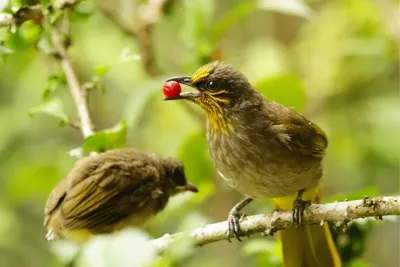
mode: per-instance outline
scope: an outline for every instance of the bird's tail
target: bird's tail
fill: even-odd
[[[299,228],[291,228],[280,231],[280,236],[282,244],[284,267],[340,267],[342,266],[340,258],[330,232],[328,224],[325,222],[323,226],[311,226],[307,225]],[[292,210],[294,201],[297,195],[296,193],[295,195],[282,198],[273,199],[276,209],[281,210]],[[311,200],[312,203],[320,203],[320,191],[318,187],[304,191],[302,198],[304,200]]]
[[[52,241],[58,238],[59,237],[59,233],[58,231],[53,229],[49,229],[47,232],[46,237],[45,236],[46,241]]]

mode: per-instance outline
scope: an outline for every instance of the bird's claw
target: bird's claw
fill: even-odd
[[[296,198],[296,199],[293,204],[292,217],[294,225],[296,228],[300,226],[303,222],[304,216],[304,211],[310,204],[311,206],[311,201],[304,201],[300,198]]]
[[[242,241],[240,237],[241,234],[240,221],[244,216],[244,214],[242,214],[236,211],[236,209],[232,209],[229,214],[228,217],[228,225],[227,238],[229,242],[231,242],[230,238],[233,236],[240,242]]]
[[[228,223],[227,238],[229,242],[231,242],[230,238],[232,237],[236,237],[236,239],[240,242],[241,242],[240,235],[242,235],[242,232],[240,226],[240,221],[245,215],[239,212],[243,209],[243,208],[251,202],[253,201],[253,198],[247,197],[247,198],[241,201],[232,208],[229,213],[228,218]]]

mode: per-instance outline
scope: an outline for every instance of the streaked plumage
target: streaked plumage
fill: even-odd
[[[168,201],[169,197],[183,191],[198,191],[195,187],[186,181],[182,164],[177,160],[150,153],[141,152],[135,149],[114,149],[101,154],[86,157],[78,161],[68,175],[53,189],[46,204],[44,225],[48,230],[46,237],[47,241],[57,238],[62,232],[66,237],[83,243],[94,234],[110,233],[128,226],[140,226],[165,207]]]
[[[238,211],[254,199],[273,197],[276,208],[282,210],[293,210],[294,223],[301,223],[302,212],[306,201],[319,202],[319,183],[322,176],[322,160],[328,143],[327,138],[322,129],[292,109],[276,102],[266,99],[252,86],[243,74],[228,64],[217,62],[212,62],[203,66],[190,77],[174,77],[169,79],[195,88],[199,91],[195,93],[182,93],[174,99],[185,99],[196,103],[205,111],[207,119],[207,141],[209,150],[219,174],[231,186],[248,197],[231,209],[228,217],[229,225],[228,235],[234,233],[239,240]],[[282,232],[284,262],[286,267],[336,267],[341,266],[340,260],[326,224],[322,227],[318,227],[314,230],[308,227]]]

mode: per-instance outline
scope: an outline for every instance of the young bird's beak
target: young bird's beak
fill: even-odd
[[[197,193],[198,191],[197,187],[191,183],[189,181],[184,187],[185,190],[188,191],[194,192]]]

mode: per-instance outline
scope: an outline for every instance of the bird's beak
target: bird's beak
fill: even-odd
[[[191,77],[185,76],[181,76],[179,77],[173,77],[166,80],[166,82],[173,81],[177,82],[181,84],[189,86],[193,88],[197,88],[192,84]],[[183,92],[179,95],[175,97],[163,99],[166,100],[178,100],[182,99],[191,100],[198,96],[198,93],[194,92]]]
[[[194,87],[191,80],[191,77],[187,76],[181,76],[177,77],[173,77],[169,78],[166,82],[173,81],[178,82],[178,83],[192,87]]]
[[[185,186],[185,190],[187,191],[196,192],[197,194],[198,190],[197,187],[191,183],[189,181]]]

